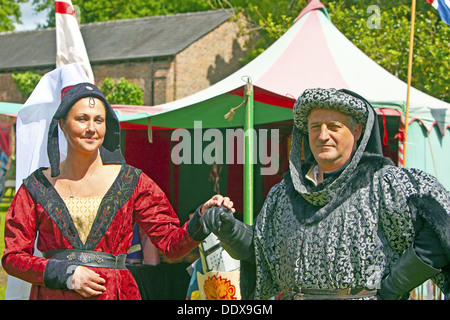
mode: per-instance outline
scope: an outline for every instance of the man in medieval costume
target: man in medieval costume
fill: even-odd
[[[243,298],[267,299],[276,296],[286,299],[403,299],[408,297],[410,291],[430,278],[443,290],[445,297],[449,298],[450,224],[450,193],[432,176],[419,170],[396,167],[391,160],[382,156],[378,124],[375,110],[364,98],[349,90],[321,89],[308,89],[298,99],[293,108],[294,123],[289,168],[282,181],[272,188],[253,226],[248,226],[235,219],[230,211],[222,207],[210,208],[202,217],[204,231],[215,233],[232,257],[241,260],[241,288]]]

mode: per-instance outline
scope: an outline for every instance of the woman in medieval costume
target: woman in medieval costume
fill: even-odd
[[[79,83],[66,90],[58,109],[54,115],[49,129],[47,146],[50,168],[40,168],[26,178],[16,194],[6,215],[5,238],[5,247],[2,266],[9,274],[32,284],[30,299],[140,299],[139,289],[131,274],[125,266],[125,258],[132,241],[132,231],[135,221],[145,231],[155,246],[170,258],[180,258],[195,248],[205,236],[200,227],[200,210],[204,211],[209,206],[222,203],[230,207],[232,203],[222,197],[215,196],[198,209],[191,220],[181,227],[178,218],[161,189],[142,171],[126,164],[120,149],[120,125],[112,108],[102,93],[95,85],[88,83]],[[58,125],[67,139],[67,158],[61,162],[58,137]],[[42,251],[43,257],[33,256],[37,236],[37,250]]]
[[[382,155],[377,118],[373,107],[363,98],[348,90],[322,89],[309,89],[304,92],[294,106],[294,123],[289,168],[282,181],[271,189],[253,227],[236,220],[226,208],[210,208],[202,217],[205,230],[214,232],[231,255],[241,261],[241,283],[242,295],[247,298],[266,299],[277,295],[287,299],[401,299],[407,297],[410,291],[430,278],[442,289],[447,299],[450,293],[450,233],[450,194],[433,176],[416,169],[399,168]],[[302,145],[305,159],[301,162]]]

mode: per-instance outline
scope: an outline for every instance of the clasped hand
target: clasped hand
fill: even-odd
[[[232,212],[233,211],[223,206],[218,207],[214,207],[209,209],[202,215],[201,220],[202,227],[205,234],[214,233],[217,235],[217,233],[226,233],[231,231],[234,224],[234,217]]]

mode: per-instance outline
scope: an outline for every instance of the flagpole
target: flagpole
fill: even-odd
[[[254,131],[253,129],[254,125],[253,121],[254,119],[253,86],[248,79],[245,90],[246,90],[245,94],[247,98],[245,115],[244,132],[245,155],[244,164],[244,223],[251,225],[253,224],[253,169],[254,147]]]
[[[413,56],[414,34],[415,24],[416,4],[416,0],[412,0],[411,19],[410,37],[409,54],[408,64],[407,93],[406,105],[405,118],[404,142],[403,157],[403,167],[406,167],[406,155],[407,151],[408,131],[409,115],[410,93],[412,73]]]

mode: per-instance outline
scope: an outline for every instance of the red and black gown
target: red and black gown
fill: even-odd
[[[123,164],[117,177],[101,202],[90,232],[85,242],[81,241],[65,203],[44,175],[42,169],[38,169],[26,179],[17,192],[6,215],[5,228],[5,247],[2,266],[9,274],[32,284],[30,299],[82,299],[81,295],[71,289],[54,289],[46,285],[45,270],[50,259],[33,256],[35,245],[40,252],[58,249],[76,249],[105,252],[115,255],[126,254],[131,245],[133,233],[132,229],[135,222],[145,231],[155,246],[170,258],[179,258],[193,250],[200,242],[192,231],[192,223],[188,232],[188,222],[181,226],[178,218],[165,195],[155,182],[139,169]],[[105,279],[107,290],[95,299],[141,299],[139,289],[129,270],[123,269],[93,268],[92,269]]]

